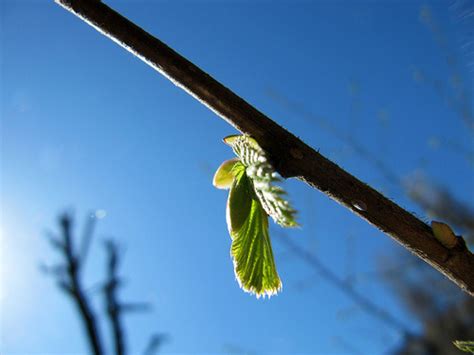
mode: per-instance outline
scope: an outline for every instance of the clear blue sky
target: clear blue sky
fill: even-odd
[[[238,288],[229,254],[230,241],[225,223],[226,192],[212,188],[212,172],[233,153],[220,140],[236,130],[136,58],[52,2],[3,0],[0,6],[1,34],[1,168],[0,353],[5,354],[83,354],[88,351],[81,327],[71,303],[56,287],[54,282],[39,271],[40,263],[52,264],[57,258],[44,237],[44,230],[56,228],[56,215],[65,209],[75,211],[79,228],[89,210],[105,210],[87,269],[86,282],[92,289],[104,276],[102,237],[115,236],[125,254],[120,273],[128,280],[121,294],[123,300],[152,302],[154,312],[126,317],[130,348],[138,354],[153,331],[166,332],[170,337],[164,352],[195,353],[249,352],[258,353],[345,353],[338,337],[366,353],[381,354],[399,342],[400,335],[358,310],[347,320],[339,315],[354,308],[352,302],[278,244],[279,227],[271,226],[277,266],[284,285],[281,294],[268,300],[258,300]],[[107,1],[110,6],[158,37],[328,157],[412,211],[424,215],[376,169],[328,131],[283,106],[270,92],[300,103],[305,110],[329,121],[338,131],[360,141],[403,178],[420,171],[434,181],[447,185],[459,198],[471,202],[474,196],[472,168],[461,155],[450,149],[433,149],[433,139],[453,141],[472,150],[472,137],[459,117],[429,85],[414,81],[413,70],[418,67],[432,80],[448,81],[451,73],[433,33],[420,20],[421,1]],[[286,231],[286,237],[313,251],[338,275],[375,270],[378,256],[395,252],[394,242],[319,192],[293,180],[284,183],[300,215],[301,229]],[[472,85],[472,63],[462,48],[462,29],[447,1],[429,4],[457,59],[466,86]],[[416,329],[414,322],[379,283],[368,282],[357,285],[362,292]],[[99,294],[93,292],[97,311],[103,307]]]

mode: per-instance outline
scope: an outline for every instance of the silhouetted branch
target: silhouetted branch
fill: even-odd
[[[123,303],[118,300],[118,290],[121,284],[121,280],[118,276],[118,267],[120,259],[117,245],[111,240],[107,240],[105,244],[107,255],[107,280],[104,286],[104,290],[106,302],[106,308],[108,317],[112,330],[114,342],[115,354],[122,355],[127,353],[126,349],[125,336],[122,324],[122,315],[126,312],[148,311],[151,307],[148,303]],[[165,336],[163,335],[153,335],[149,346],[155,353]]]
[[[450,77],[449,77],[451,93],[447,92],[448,86],[439,80],[428,80],[423,74],[415,76],[418,80],[426,82],[432,86],[437,94],[440,95],[444,102],[453,109],[469,129],[470,133],[474,133],[474,113],[472,107],[472,86],[466,86],[463,81],[461,73],[458,67],[458,62],[453,50],[450,47],[446,34],[433,16],[430,6],[424,4],[420,11],[420,19],[429,29],[432,33],[437,44],[442,52],[442,58],[444,58],[450,72]],[[472,13],[472,4],[465,9],[467,13]]]
[[[282,237],[278,238],[278,241],[284,244],[293,254],[297,256],[317,272],[321,277],[341,291],[358,305],[365,312],[403,334],[409,333],[408,327],[385,310],[374,304],[371,300],[360,293],[349,283],[342,278],[339,277],[321,262],[317,256],[300,247],[290,239],[283,235]]]
[[[94,233],[95,223],[96,225],[96,218],[92,215],[88,215],[87,218],[84,228],[83,234],[81,240],[81,244],[79,256],[81,261],[81,263],[85,263],[87,258],[87,256],[90,246],[92,237]]]
[[[151,306],[149,303],[141,302],[143,303],[122,303],[121,306],[121,310],[123,313],[128,312],[141,312],[150,311],[152,307]]]
[[[48,239],[53,247],[60,252],[64,259],[64,264],[52,266],[41,265],[42,271],[52,275],[56,280],[58,288],[74,301],[84,325],[92,353],[96,355],[104,355],[103,341],[99,333],[99,321],[94,314],[91,302],[88,297],[88,293],[82,284],[81,277],[87,254],[94,232],[95,221],[91,220],[96,218],[90,216],[86,224],[82,238],[79,242],[80,247],[80,253],[77,252],[72,233],[72,217],[64,213],[60,218],[61,235],[57,237],[48,232]],[[149,310],[150,306],[146,303],[121,303],[118,299],[118,293],[121,283],[118,273],[120,259],[117,246],[112,240],[106,240],[105,245],[107,254],[106,267],[106,280],[100,287],[104,292],[105,297],[106,313],[111,324],[114,348],[114,355],[126,355],[125,333],[122,316],[124,312],[141,311]],[[151,344],[151,354],[157,351],[166,335],[154,335]]]
[[[304,143],[186,59],[165,44],[99,1],[83,0],[55,0],[58,4],[82,19],[144,61],[216,113],[237,129],[254,137],[267,153],[277,171],[284,177],[297,177],[311,186],[318,189],[379,229],[393,238],[409,250],[444,274],[469,294],[474,295],[474,256],[460,243],[460,248],[448,249],[435,239],[429,226],[369,186],[354,177]]]
[[[64,259],[64,264],[59,265],[49,269],[47,271],[52,273],[57,279],[58,287],[66,293],[74,301],[84,325],[92,354],[99,355],[104,354],[96,318],[91,304],[86,295],[81,279],[82,265],[79,261],[73,242],[72,233],[72,219],[67,213],[60,217],[59,222],[61,229],[61,236],[57,238],[49,238],[52,245],[60,252]]]
[[[120,284],[120,280],[117,275],[117,271],[119,260],[118,252],[116,244],[113,241],[109,240],[105,243],[108,258],[107,263],[107,280],[104,287],[105,296],[106,300],[107,314],[112,328],[115,352],[116,355],[123,355],[126,353],[126,349],[124,332],[122,328],[121,316],[122,310],[121,305],[117,298],[117,291]]]
[[[466,232],[466,239],[474,238],[474,211],[472,207],[455,198],[451,193],[444,188],[436,185],[430,182],[426,179],[422,177],[417,177],[405,185],[407,192],[412,200],[422,207],[429,214],[436,218],[440,218],[455,227]]]
[[[400,273],[398,278],[391,278],[390,282],[396,295],[412,316],[418,319],[420,327],[416,334],[411,334],[404,339],[394,354],[440,354],[447,355],[460,353],[452,344],[452,341],[458,339],[474,339],[474,299],[460,292],[444,279],[420,263],[419,268],[409,273]]]
[[[152,335],[146,348],[143,353],[145,355],[153,355],[157,353],[162,345],[168,340],[168,336],[165,334],[155,334],[153,335]]]

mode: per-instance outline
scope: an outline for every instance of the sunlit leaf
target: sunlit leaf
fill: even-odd
[[[469,352],[473,354],[474,354],[474,341],[465,341],[455,340],[457,341],[453,341],[453,344],[459,349],[465,352]]]
[[[256,140],[248,136],[242,135],[232,135],[225,137],[223,140],[226,144],[232,147],[238,139],[240,139],[243,137],[247,137],[249,143],[256,148],[261,149]]]
[[[235,153],[240,159],[242,163],[246,168],[246,173],[253,183],[253,188],[265,211],[278,224],[284,227],[294,227],[298,226],[296,219],[296,212],[285,198],[286,192],[279,186],[273,184],[281,180],[269,162],[264,152],[259,146],[255,140],[245,135],[235,135],[224,138],[224,141],[232,147]]]
[[[272,250],[268,227],[268,219],[267,215],[256,196],[250,191],[243,188],[238,192],[243,194],[239,197],[241,205],[246,207],[250,204],[249,214],[245,208],[244,213],[238,213],[239,223],[245,214],[245,218],[240,228],[230,227],[232,240],[231,253],[234,263],[234,271],[240,286],[246,291],[255,294],[258,298],[262,296],[270,296],[276,294],[281,288],[281,281],[277,272]],[[243,173],[239,178],[238,182],[234,186],[242,186],[250,187],[251,183],[250,179]],[[232,209],[234,205],[230,202],[228,206],[230,215],[233,216]]]
[[[217,170],[214,176],[213,181],[213,185],[218,188],[223,189],[229,189],[234,181],[234,175],[232,170],[236,164],[241,164],[238,158],[233,158],[222,163]]]
[[[241,288],[248,292],[255,294],[257,297],[274,295],[281,289],[282,284],[277,272],[269,235],[268,216],[272,217],[275,222],[285,227],[298,226],[295,218],[296,212],[284,198],[285,192],[282,188],[273,184],[281,179],[268,161],[265,153],[254,139],[245,135],[233,135],[225,138],[224,142],[231,146],[238,158],[224,162],[215,173],[213,184],[219,188],[230,188],[227,204],[226,216],[228,229],[232,240],[231,253],[234,263],[235,274]]]
[[[231,187],[230,190],[227,203],[227,212],[226,210],[228,229],[231,234],[239,230],[247,219],[251,208],[251,197],[252,189],[250,180],[247,177],[243,168],[236,175]]]

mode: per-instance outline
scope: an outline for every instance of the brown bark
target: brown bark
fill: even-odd
[[[56,0],[56,2],[85,21],[144,61],[201,102],[237,129],[254,137],[268,154],[278,172],[285,178],[296,177],[324,193],[393,238],[416,255],[424,260],[441,272],[469,294],[474,296],[474,255],[468,251],[462,238],[454,249],[447,249],[435,239],[429,226],[372,188],[345,171],[283,128],[165,44],[99,1],[93,0]]]

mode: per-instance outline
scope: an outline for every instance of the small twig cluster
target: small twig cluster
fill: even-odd
[[[59,217],[60,234],[56,235],[50,234],[49,239],[51,244],[60,254],[62,258],[60,264],[50,267],[44,267],[45,271],[56,279],[58,286],[74,303],[84,326],[91,351],[94,355],[101,355],[106,354],[104,343],[100,330],[99,322],[100,318],[96,315],[90,296],[86,290],[83,281],[84,268],[88,252],[93,235],[96,220],[94,216],[88,218],[83,235],[78,246],[74,242],[73,231],[73,217],[66,213]],[[125,331],[122,317],[124,312],[145,310],[149,309],[149,305],[141,303],[124,303],[119,300],[118,292],[123,280],[118,276],[118,267],[120,263],[120,256],[117,244],[112,240],[105,240],[105,249],[107,253],[106,266],[106,279],[101,286],[102,291],[105,301],[105,314],[112,330],[114,353],[118,355],[126,355],[127,351]],[[153,334],[144,352],[145,355],[150,355],[156,353],[167,338],[164,334]]]

